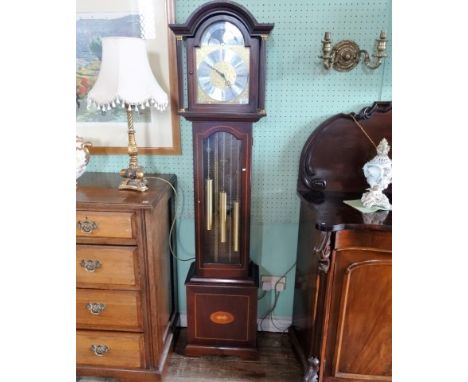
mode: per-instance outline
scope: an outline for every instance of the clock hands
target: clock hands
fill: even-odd
[[[225,74],[221,71],[215,67],[207,63],[206,64],[206,65],[217,73],[223,78],[225,83],[228,87],[232,87],[232,86],[231,82],[227,79]]]

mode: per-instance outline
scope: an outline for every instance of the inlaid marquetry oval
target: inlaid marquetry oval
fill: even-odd
[[[215,323],[218,324],[228,324],[233,322],[234,321],[234,317],[231,313],[223,311],[216,311],[210,315],[210,320]]]

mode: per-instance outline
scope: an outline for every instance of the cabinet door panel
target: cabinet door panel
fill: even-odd
[[[330,322],[329,353],[332,366],[331,375],[344,381],[391,381],[391,363],[392,287],[391,256],[389,252],[353,249],[336,251],[334,272],[335,280],[332,295],[332,318]]]

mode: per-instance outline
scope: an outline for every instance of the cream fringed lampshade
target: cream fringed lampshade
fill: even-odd
[[[138,151],[136,142],[133,113],[149,107],[153,107],[159,110],[165,110],[168,104],[168,96],[160,87],[151,70],[148,59],[144,40],[138,38],[122,37],[104,37],[102,41],[102,60],[99,74],[94,86],[88,94],[88,107],[94,106],[104,112],[119,106],[126,109],[128,124],[128,144],[129,164],[128,168],[122,169],[119,174],[124,178],[119,186],[121,190],[147,191],[148,187],[143,168],[139,166],[137,157]]]
[[[93,106],[104,112],[118,106],[136,110],[143,109],[152,106],[159,110],[165,110],[168,104],[168,96],[161,88],[154,76],[150,67],[146,50],[145,41],[139,38],[127,37],[103,37],[102,42],[102,62],[98,77],[94,86],[88,94],[88,107]]]

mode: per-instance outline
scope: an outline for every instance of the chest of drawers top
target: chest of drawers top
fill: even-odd
[[[92,209],[94,210],[101,209],[104,205],[107,210],[138,209],[150,209],[155,207],[164,195],[171,191],[168,183],[152,177],[158,177],[166,180],[175,186],[176,179],[175,175],[157,174],[146,174],[147,177],[149,190],[145,192],[125,191],[119,190],[118,187],[122,178],[115,173],[88,172],[78,179],[76,197],[77,209]]]

